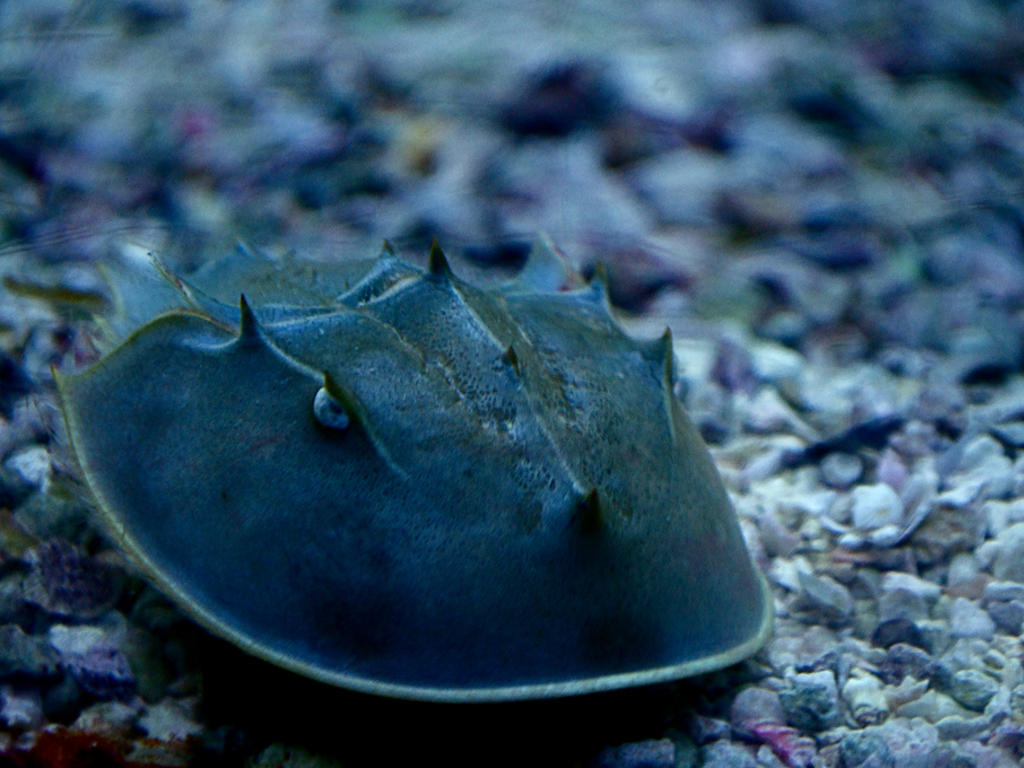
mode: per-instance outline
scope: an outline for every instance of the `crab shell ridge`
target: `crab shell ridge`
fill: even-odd
[[[671,337],[643,345],[627,337],[613,319],[601,281],[575,292],[536,291],[520,283],[487,290],[456,279],[437,247],[425,271],[395,258],[388,249],[355,283],[324,271],[260,262],[225,271],[230,283],[175,280],[153,303],[158,312],[83,374],[56,376],[68,432],[85,478],[115,536],[157,584],[201,623],[255,655],[321,681],[374,694],[437,701],[496,701],[573,695],[675,679],[729,666],[761,648],[771,630],[772,604],[764,578],[751,564],[733,510],[707,449],[674,394]],[[233,306],[221,299],[241,287],[262,300]]]

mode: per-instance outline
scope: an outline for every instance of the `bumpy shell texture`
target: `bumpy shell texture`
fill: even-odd
[[[90,488],[117,538],[163,590],[208,628],[263,658],[322,681],[383,695],[439,701],[506,700],[571,695],[675,679],[727,666],[758,650],[771,632],[771,599],[744,546],[735,516],[708,452],[673,393],[671,339],[639,344],[624,334],[611,315],[601,278],[578,290],[558,291],[577,280],[542,236],[521,279],[496,288],[482,289],[458,280],[435,245],[426,271],[397,259],[388,248],[371,264],[335,266],[271,260],[240,252],[183,280],[159,268],[120,269],[111,276],[119,309],[107,327],[108,354],[84,373],[57,379],[72,444]]]

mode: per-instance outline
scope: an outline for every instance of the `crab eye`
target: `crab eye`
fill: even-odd
[[[347,429],[350,423],[350,417],[342,404],[328,393],[325,387],[321,387],[315,395],[313,403],[313,416],[323,426],[327,428],[341,431]]]

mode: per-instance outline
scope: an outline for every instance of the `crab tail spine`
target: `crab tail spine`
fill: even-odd
[[[518,376],[520,372],[518,356],[517,355],[512,344],[509,344],[505,351],[501,354],[501,360],[512,368],[513,372]]]
[[[263,344],[263,339],[259,327],[259,323],[244,294],[240,294],[239,302],[240,318],[239,333],[237,339],[237,343],[241,345],[252,345]]]
[[[353,392],[340,381],[323,370],[323,386],[315,395],[313,405],[313,416],[323,427],[337,431],[343,431],[354,425],[359,427],[380,457],[394,473],[403,479],[407,479],[407,473],[395,462],[383,440],[374,427],[363,405]]]
[[[603,516],[598,492],[597,488],[594,488],[580,500],[577,508],[580,530],[586,534],[595,533],[601,529],[603,525]]]
[[[394,249],[391,243],[386,239],[384,239],[381,247],[380,258],[393,257],[395,253]]]
[[[593,300],[597,302],[610,312],[611,306],[609,291],[609,279],[607,270],[604,264],[599,262],[596,266],[593,274],[588,284],[589,293]]]
[[[431,279],[437,281],[449,281],[453,275],[449,264],[436,237],[432,241],[428,259],[427,276]]]
[[[657,349],[655,359],[661,368],[662,388],[665,408],[672,441],[675,444],[677,434],[676,413],[677,405],[675,395],[676,374],[674,350],[670,328],[666,327],[665,332],[655,344]]]

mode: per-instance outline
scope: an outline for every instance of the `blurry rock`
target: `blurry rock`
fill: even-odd
[[[851,732],[844,737],[840,749],[844,766],[869,768],[879,768],[886,765],[901,768],[936,768],[944,763],[937,763],[936,759],[939,748],[939,736],[936,728],[922,721],[893,718],[882,724]]]
[[[883,483],[877,483],[872,485],[859,485],[851,491],[852,505],[851,513],[853,525],[858,529],[867,531],[890,525],[899,525],[903,519],[903,508],[899,497],[890,485]]]
[[[17,732],[35,729],[43,723],[43,709],[39,691],[36,687],[20,688],[5,683],[0,688],[0,719],[8,729]]]
[[[908,573],[892,571],[883,574],[881,586],[883,592],[898,590],[905,591],[917,596],[930,603],[938,599],[942,592],[941,586],[933,582]]]
[[[1024,628],[1024,602],[1017,600],[991,602],[986,606],[986,610],[998,629],[1011,636],[1019,636]]]
[[[993,574],[998,580],[1024,583],[1024,523],[1016,523],[1007,527],[997,537],[998,551],[992,569]]]
[[[693,278],[688,271],[664,256],[642,239],[629,237],[615,237],[608,234],[600,234],[585,239],[585,246],[588,252],[582,271],[583,277],[590,281],[595,273],[597,264],[603,264],[607,270],[609,297],[614,306],[634,313],[641,313],[661,291],[674,289],[682,290],[688,287]]]
[[[916,700],[908,703],[898,708],[897,712],[901,717],[914,718],[920,717],[934,724],[950,717],[968,719],[972,717],[972,713],[953,700],[950,696],[935,690],[930,690]]]
[[[11,678],[36,680],[55,677],[58,673],[58,657],[44,640],[27,634],[18,626],[13,624],[7,624],[0,627],[0,678],[5,679]]]
[[[861,731],[854,731],[844,736],[840,744],[840,755],[844,768],[895,768],[896,763],[886,739],[880,734],[866,729]]]
[[[950,694],[955,700],[966,708],[978,712],[982,712],[996,693],[999,687],[997,682],[989,676],[975,669],[965,669],[957,672],[953,675],[950,688]]]
[[[72,727],[77,731],[105,736],[109,738],[126,738],[131,735],[140,714],[139,704],[116,701],[103,701],[94,703],[82,710]]]
[[[985,587],[983,595],[983,604],[986,610],[999,629],[1010,635],[1020,635],[1024,621],[1024,584],[1012,582],[993,581],[988,583]]]
[[[763,722],[753,726],[752,735],[756,739],[764,742],[772,752],[766,754],[763,749],[758,750],[758,765],[774,765],[779,762],[790,768],[810,768],[818,754],[814,739],[802,735],[793,727],[781,723]]]
[[[915,622],[904,617],[886,619],[879,623],[871,636],[872,645],[888,649],[898,644],[924,648],[925,642],[923,635]]]
[[[791,467],[806,463],[818,461],[832,453],[839,452],[856,453],[865,448],[880,449],[885,445],[891,435],[905,423],[903,417],[891,415],[872,419],[857,424],[836,435],[817,442],[809,446],[800,454],[794,455],[788,463]]]
[[[747,408],[744,421],[746,427],[752,431],[760,434],[783,433],[793,434],[806,439],[813,439],[816,433],[781,396],[773,386],[763,385],[751,399]]]
[[[829,625],[838,626],[846,624],[852,616],[854,605],[853,597],[847,588],[827,576],[818,576],[799,572],[798,577],[801,590],[799,597],[799,606],[810,612],[818,620]]]
[[[792,687],[779,692],[779,699],[785,714],[786,722],[802,731],[821,731],[840,725],[841,721],[838,692],[835,676],[831,670],[822,670],[817,672],[794,674],[790,680]]]
[[[701,746],[716,741],[727,738],[732,731],[728,721],[692,713],[687,719],[689,734],[697,745]]]
[[[852,454],[839,452],[835,452],[826,456],[820,463],[820,473],[822,481],[828,487],[844,490],[848,488],[859,480],[863,471],[863,463],[859,456]]]
[[[35,493],[18,506],[14,515],[19,524],[30,534],[41,540],[57,539],[80,545],[96,537],[95,528],[91,525],[89,505],[76,498],[59,496],[52,493]]]
[[[862,726],[876,724],[888,717],[888,703],[884,694],[881,680],[865,670],[861,669],[854,669],[842,688],[842,697],[850,714],[857,723]]]
[[[702,749],[702,768],[758,768],[752,749],[738,743],[723,740],[715,742]]]
[[[949,617],[950,630],[953,637],[966,638],[976,637],[986,640],[992,640],[995,630],[995,625],[992,619],[980,606],[976,601],[958,597],[953,602],[950,608]]]
[[[877,481],[891,486],[899,493],[903,492],[909,476],[909,472],[907,467],[894,450],[888,448],[882,453],[875,470],[875,477]]]
[[[0,507],[10,510],[16,509],[34,490],[33,485],[18,472],[5,466],[0,466]]]
[[[521,136],[544,136],[561,137],[587,126],[596,124],[607,116],[612,107],[612,95],[596,67],[584,62],[567,62],[552,65],[534,75],[522,87],[521,92],[511,97],[501,113],[502,122],[514,133]]]
[[[88,556],[78,548],[66,542],[55,540],[38,546],[27,553],[26,558],[31,570],[25,582],[25,591],[28,599],[50,613],[62,616],[86,619],[95,617],[110,609],[117,599],[120,589],[120,577],[111,567]]]
[[[83,689],[101,699],[123,699],[133,694],[135,689],[135,678],[126,658],[115,642],[104,630],[97,627],[83,626],[74,627],[58,624],[50,628],[49,634],[50,642],[59,655],[61,663]]]
[[[156,704],[148,707],[138,720],[138,726],[151,738],[163,741],[185,740],[191,736],[195,736],[203,732],[203,727],[196,719],[196,714],[193,707],[186,702],[166,699]]]
[[[740,734],[749,734],[754,725],[765,722],[778,723],[784,722],[784,715],[779,696],[777,692],[758,686],[752,686],[744,689],[736,696],[730,708],[730,721],[734,730]]]
[[[982,505],[982,511],[986,519],[989,537],[998,538],[1009,525],[1016,523],[1024,522],[1024,500],[1019,499],[1012,501],[989,500]]]
[[[900,684],[907,676],[919,680],[928,680],[934,673],[936,663],[924,648],[905,643],[897,643],[888,648],[885,659],[879,666],[879,674],[884,681],[889,684]]]
[[[711,378],[728,392],[743,392],[747,394],[753,394],[757,385],[754,375],[754,369],[752,356],[744,346],[729,338],[723,338],[717,346],[715,357],[711,371]]]
[[[685,225],[708,225],[714,222],[718,196],[726,186],[729,172],[729,161],[716,153],[694,148],[683,148],[675,151],[663,153],[637,165],[630,173],[630,181],[641,197],[647,200],[662,224]]]

